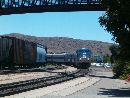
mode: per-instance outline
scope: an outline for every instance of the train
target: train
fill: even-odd
[[[47,47],[44,45],[40,45],[42,44],[32,42],[18,38],[14,37],[4,36],[0,36],[0,69],[15,69],[20,67],[21,68],[30,68],[39,67],[48,63],[64,64],[68,65],[72,65],[77,68],[81,68],[88,69],[90,67],[91,63],[91,57],[92,53],[91,50],[84,48],[79,49],[74,53],[68,53],[52,54],[48,54],[47,51]]]
[[[103,63],[103,56],[98,55],[94,57],[96,58],[95,61],[97,63]]]
[[[63,53],[57,54],[53,53],[55,54],[47,54],[47,63],[60,64],[73,65],[74,65],[75,61],[76,63],[76,59],[77,59],[75,54],[69,53]]]
[[[82,69],[86,68],[89,68],[91,64],[92,52],[90,49],[82,48],[80,50],[79,48],[76,52],[77,59],[77,63],[76,64],[78,68],[84,68]]]
[[[91,63],[92,53],[90,49],[82,48],[75,51],[77,52],[74,53],[67,53],[53,54],[47,54],[47,63],[59,64],[63,64],[71,66],[71,65],[77,68],[84,69],[88,69],[90,67]]]
[[[41,65],[46,63],[46,59],[47,47],[40,44],[39,44],[25,40],[20,39],[20,38],[5,36],[0,36],[0,69],[4,69],[8,68],[9,69],[13,69],[17,67],[33,67],[37,66],[37,67]]]

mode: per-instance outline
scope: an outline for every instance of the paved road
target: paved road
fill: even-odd
[[[130,83],[126,83],[126,82],[121,80],[115,79],[112,78],[113,75],[111,71],[107,71],[103,70],[104,71],[94,70],[96,71],[92,73],[91,76],[92,78],[96,78],[95,77],[101,80],[92,85],[84,89],[79,91],[66,96],[64,96],[64,94],[62,96],[63,91],[59,91],[59,95],[54,93],[53,94],[49,94],[45,96],[39,97],[42,98],[130,98]],[[69,93],[69,89],[72,89],[70,88],[69,87],[67,91],[66,89],[66,92],[64,92],[65,94],[68,90]]]

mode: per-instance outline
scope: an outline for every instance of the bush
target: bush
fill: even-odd
[[[121,61],[122,60],[118,61],[120,60],[116,61],[116,62],[113,67],[114,77],[122,79],[126,79],[130,74],[130,60],[129,62]]]
[[[127,79],[130,74],[130,60],[128,63],[127,61],[124,68],[124,72],[123,75],[120,76],[121,79]]]
[[[124,62],[120,61],[116,61],[114,65],[113,64],[113,69],[114,77],[119,78],[122,74],[123,76],[124,70],[124,66],[125,66]]]

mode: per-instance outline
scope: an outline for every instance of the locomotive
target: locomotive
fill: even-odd
[[[25,68],[30,68],[39,67],[47,63],[55,63],[60,64],[73,65],[74,67],[81,68],[86,68],[90,67],[91,63],[91,57],[92,53],[91,50],[84,48],[79,49],[74,53],[70,53],[52,54],[47,54],[47,47],[43,45],[36,43],[25,40],[20,39],[20,38],[5,36],[0,36],[0,69],[7,69],[5,68],[11,69],[20,68],[18,67]]]
[[[6,69],[4,68],[13,69],[17,67],[34,67],[38,66],[37,67],[42,64],[45,64],[46,62],[46,56],[47,50],[46,46],[44,46],[40,44],[35,43],[20,39],[15,37],[1,36],[0,37],[0,69]]]
[[[76,64],[78,68],[89,68],[91,64],[91,60],[92,54],[91,50],[84,48],[80,48],[82,49],[78,49],[76,52],[77,58],[77,64]]]

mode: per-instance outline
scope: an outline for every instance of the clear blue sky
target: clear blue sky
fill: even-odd
[[[100,16],[104,13],[102,12],[98,12],[94,11],[96,12],[60,12],[42,13],[22,14],[14,15],[10,15],[0,16],[0,33],[1,35],[11,33],[20,33],[22,34],[35,36],[42,37],[51,37],[55,36],[62,37],[66,37],[78,39],[89,40],[94,40],[108,42],[114,42],[110,39],[112,39],[112,36],[103,29],[100,25],[98,21],[99,16]]]

